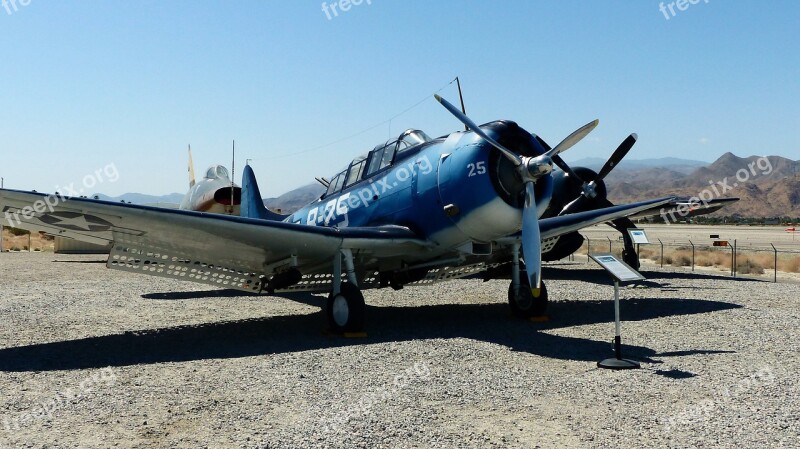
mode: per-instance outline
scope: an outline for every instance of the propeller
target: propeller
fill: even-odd
[[[581,195],[566,205],[559,214],[559,216],[579,211],[586,210],[587,203],[593,201],[597,196],[597,186],[627,154],[636,142],[638,137],[634,132],[626,138],[618,147],[606,162],[593,180],[587,182],[579,177],[570,169],[564,171],[574,179],[581,183]],[[559,165],[560,168],[564,168]]]
[[[554,163],[561,167],[566,165],[559,155],[576,144],[587,135],[598,125],[599,121],[595,120],[585,125],[569,135],[555,147],[538,156],[529,157],[518,154],[506,148],[486,134],[468,117],[457,108],[438,95],[435,95],[436,100],[442,104],[447,110],[472,131],[498,150],[516,167],[518,174],[525,184],[525,198],[522,217],[522,247],[528,278],[534,298],[540,295],[541,281],[541,240],[534,186],[535,182],[540,178],[552,172]]]

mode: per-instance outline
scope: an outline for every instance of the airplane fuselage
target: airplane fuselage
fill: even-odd
[[[504,159],[481,138],[470,132],[455,132],[446,137],[426,142],[399,154],[392,165],[337,192],[331,192],[288,217],[285,221],[316,226],[341,227],[368,227],[394,225],[407,227],[442,248],[452,248],[471,243],[484,244],[521,231],[522,213],[516,197],[519,192],[502,192],[510,185],[512,190],[520,187],[512,181],[498,179],[508,176],[509,167],[502,166]],[[536,183],[538,215],[544,215],[552,195],[552,179],[545,177]],[[500,123],[488,130],[502,140],[508,134],[523,135],[515,124]],[[543,149],[530,142],[521,142],[530,151],[541,153]]]

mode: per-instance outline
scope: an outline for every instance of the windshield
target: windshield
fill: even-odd
[[[408,129],[397,138],[378,145],[368,154],[355,158],[347,168],[333,177],[324,196],[327,196],[339,192],[343,188],[354,184],[361,180],[366,179],[392,165],[399,155],[412,148],[432,140],[427,134],[420,130]]]

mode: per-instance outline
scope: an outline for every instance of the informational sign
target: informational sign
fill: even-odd
[[[589,256],[602,267],[616,280],[620,282],[628,282],[646,279],[640,273],[611,254],[598,254]]]
[[[713,244],[713,246],[718,247],[725,247],[729,246],[729,242],[727,241],[714,241]]]
[[[711,234],[710,237],[712,239],[718,239],[720,238],[719,234]]]
[[[650,243],[648,239],[644,229],[632,228],[627,230],[634,244],[648,244]]]

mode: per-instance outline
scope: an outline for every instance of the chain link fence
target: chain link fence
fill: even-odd
[[[637,245],[638,258],[645,264],[649,261],[659,267],[667,266],[684,267],[688,270],[711,269],[728,272],[731,277],[742,275],[771,275],[773,282],[778,282],[779,274],[800,274],[800,250],[790,250],[778,248],[771,242],[768,247],[738,245],[736,240],[718,243],[721,246],[705,243],[696,243],[692,240],[664,242],[659,238],[647,245]],[[609,253],[621,257],[624,246],[623,242],[607,237],[603,239],[586,239],[578,254],[586,256],[588,262],[590,254]],[[800,280],[800,275],[795,279]]]

